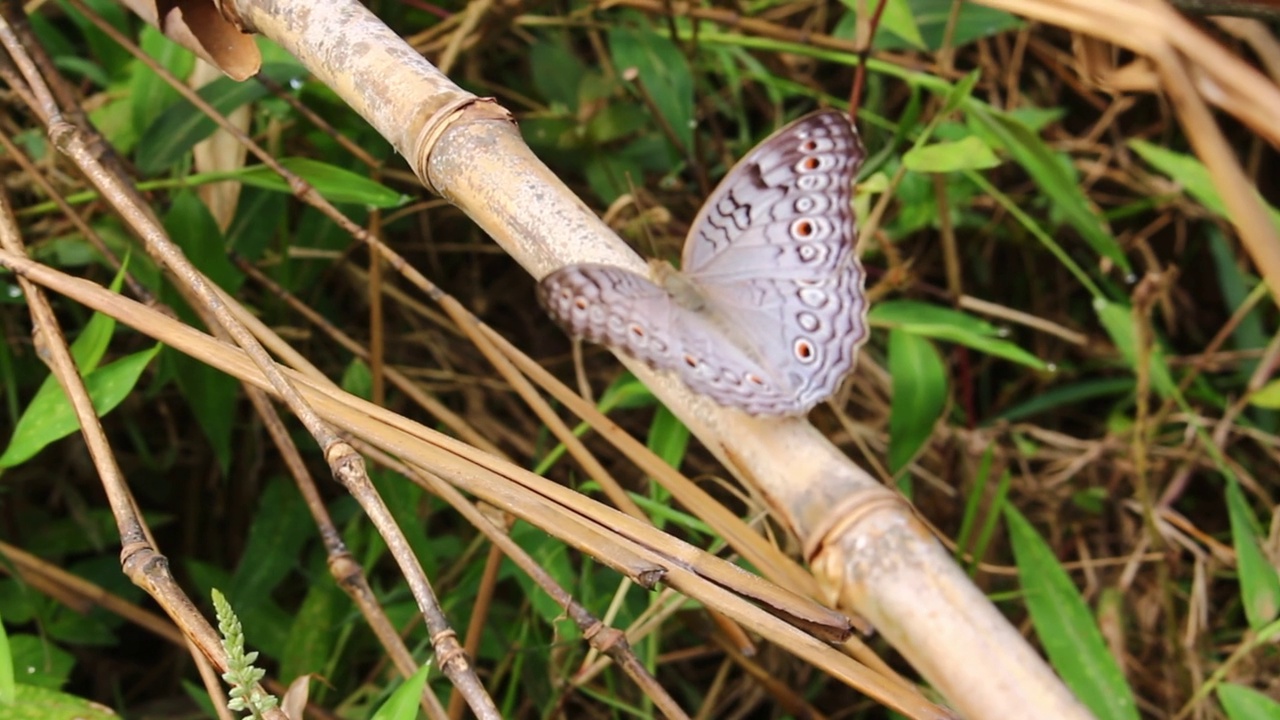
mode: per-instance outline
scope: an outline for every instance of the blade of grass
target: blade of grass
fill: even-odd
[[[947,386],[944,365],[937,351],[929,341],[901,330],[891,330],[889,336],[889,370],[892,378],[893,392],[890,415],[890,441],[888,457],[889,471],[896,476],[923,447],[931,436],[944,406]]]
[[[1236,554],[1238,574],[1245,614],[1250,628],[1256,631],[1276,620],[1280,602],[1280,577],[1263,552],[1261,544],[1265,536],[1247,501],[1239,484],[1234,477],[1229,477],[1225,489],[1232,536],[1232,543]]]
[[[1089,609],[1054,553],[1025,518],[1012,506],[1006,504],[1004,515],[1016,561],[1020,583],[1025,591],[1025,601],[1037,634],[1052,664],[1080,700],[1101,720],[1139,720],[1135,699],[1120,668],[1110,653]]]

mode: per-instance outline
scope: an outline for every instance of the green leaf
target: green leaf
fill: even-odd
[[[630,409],[653,406],[658,401],[649,389],[629,372],[625,372],[606,388],[597,402],[597,409],[606,414],[615,409]],[[545,474],[566,453],[566,447],[558,442],[533,469],[536,474]],[[581,423],[573,429],[574,436],[579,437],[584,436],[591,427],[585,423]]]
[[[511,537],[561,586],[580,588],[582,584],[582,577],[565,543],[521,519],[513,525],[510,532]],[[566,641],[581,636],[577,626],[566,615],[563,605],[549,595],[524,573],[518,573],[513,577],[522,589],[523,598],[542,621],[552,628]]]
[[[97,26],[74,6],[63,2],[59,7],[76,25],[83,37],[72,57],[90,57],[97,61],[98,65],[112,75],[113,79],[124,73],[133,61],[131,55],[113,38]],[[105,21],[120,33],[127,34],[132,32],[130,20],[120,4],[106,0],[91,0],[85,3],[89,10],[97,15],[99,21]]]
[[[82,374],[96,369],[107,349],[116,326],[115,319],[103,313],[95,313],[72,344],[70,350],[73,360]],[[113,292],[119,292],[126,272],[130,265],[128,256],[121,266],[108,288]],[[46,379],[37,393],[48,392],[43,389],[47,386],[57,386],[57,380],[51,375]]]
[[[418,558],[428,576],[436,576],[439,571],[439,564],[443,559],[442,549],[427,536],[426,527],[422,522],[423,512],[428,505],[426,490],[393,470],[369,470],[371,481],[388,506],[389,511],[400,527],[413,554]],[[302,518],[305,525],[306,518]]]
[[[1233,476],[1227,475],[1226,496],[1233,544],[1236,554],[1242,601],[1250,628],[1257,631],[1275,619],[1280,608],[1280,579],[1275,568],[1269,563],[1261,545],[1263,533],[1238,483]]]
[[[44,52],[50,57],[71,56],[82,53],[84,49],[82,39],[78,37],[74,40],[69,37],[69,33],[74,33],[74,29],[63,21],[53,22],[54,13],[31,13],[28,20],[34,33],[44,48]]]
[[[136,61],[131,64],[131,76],[128,82],[128,95],[123,100],[129,107],[133,126],[137,131],[149,127],[165,109],[181,101],[181,95],[146,64]],[[142,25],[139,44],[143,52],[175,76],[181,78],[188,77],[195,63],[194,55],[150,25]]]
[[[76,431],[80,426],[75,414],[60,385],[55,382],[41,387],[18,421],[8,447],[0,458],[0,468],[12,467],[28,460],[47,445]],[[158,344],[150,349],[128,356],[91,372],[83,379],[98,417],[103,417],[116,407],[133,389],[142,373],[161,348]]]
[[[24,540],[31,547],[39,548],[42,557],[53,559],[71,555],[91,553],[103,553],[108,545],[114,541],[118,527],[107,506],[81,509],[72,517],[65,514],[53,517],[42,517],[38,523],[24,534]],[[150,523],[156,516],[148,513],[145,518],[151,527],[156,528]],[[119,573],[118,562],[115,570]]]
[[[197,359],[170,349],[163,354],[161,363],[163,376],[172,376],[195,417],[195,422],[206,439],[221,472],[225,477],[230,469],[232,450],[232,434],[237,418],[238,391],[239,385],[236,379]]]
[[[621,375],[604,390],[597,403],[597,407],[601,412],[608,413],[615,409],[633,409],[651,406],[656,403],[656,399],[648,387],[628,371]]]
[[[147,140],[139,145],[136,163],[142,174],[154,175],[170,168],[187,157],[194,146],[211,135],[217,127],[215,122],[184,99],[170,106],[151,123],[142,137]],[[265,97],[268,91],[264,85],[255,81],[239,82],[226,78],[219,78],[199,89],[196,93],[216,110],[224,115],[246,104]],[[287,63],[271,63],[264,66],[259,74],[286,85],[290,79],[307,73],[300,65]]]
[[[902,158],[903,165],[909,170],[925,173],[943,173],[964,170],[981,170],[999,166],[1001,162],[987,145],[979,137],[970,135],[962,140],[951,142],[940,142],[907,151]]]
[[[656,410],[648,434],[647,446],[665,462],[673,468],[679,468],[686,454],[690,437],[690,430],[666,406],[659,404]],[[653,482],[650,486],[650,494],[653,499],[664,502],[670,498],[666,489]],[[657,519],[658,527],[662,527],[662,521]]]
[[[336,584],[331,582],[313,582],[308,584],[307,595],[294,615],[280,659],[279,678],[296,678],[309,673],[324,674],[341,639],[342,618],[350,611],[351,603],[345,600],[346,596]]]
[[[896,329],[889,332],[888,362],[893,388],[890,416],[890,441],[888,455],[889,471],[895,475],[911,461],[929,439],[945,404],[947,388],[944,365],[934,346],[929,341],[910,333]]]
[[[567,47],[561,36],[557,35],[554,39],[540,38],[529,50],[529,70],[531,79],[536,90],[542,99],[550,103],[558,104],[571,111],[577,111],[579,104],[579,91],[586,69],[581,61]]]
[[[960,108],[963,103],[970,98],[977,83],[981,77],[981,70],[975,69],[966,75],[951,88],[947,95],[941,114],[945,115],[953,112]]]
[[[1049,547],[1030,524],[1012,505],[1005,504],[1005,518],[1021,584],[1025,592],[1026,605],[1037,634],[1051,663],[1071,690],[1101,720],[1135,720],[1139,717],[1133,694],[1114,658],[1109,652],[1091,612]]]
[[[913,326],[953,325],[965,334],[988,337],[1000,336],[1000,329],[989,321],[943,306],[912,300],[887,300],[876,304],[870,309],[869,316],[874,323],[892,328],[896,327],[909,330]]]
[[[648,447],[652,450],[669,465],[675,468],[679,468],[687,450],[690,434],[688,428],[668,409],[664,406],[660,406],[654,416],[648,437]]]
[[[1128,305],[1110,302],[1097,297],[1094,301],[1094,308],[1103,326],[1127,363],[1136,372],[1138,366],[1137,347],[1131,309]],[[1151,384],[1162,397],[1169,398],[1177,394],[1177,389],[1160,346],[1156,341],[1148,350],[1148,370]]]
[[[16,699],[13,705],[0,707],[0,720],[119,720],[119,716],[108,708],[95,702],[56,690],[32,685],[18,684],[16,688]]]
[[[418,708],[431,666],[428,662],[421,667],[396,690],[371,718],[371,720],[415,720],[418,716]]]
[[[1060,121],[1067,114],[1063,108],[1042,108],[1026,105],[1007,112],[1007,114],[1025,126],[1031,131],[1038,134],[1050,125]]]
[[[1235,684],[1225,683],[1218,686],[1217,691],[1218,698],[1229,720],[1275,720],[1280,717],[1280,703],[1264,694],[1253,689]]]
[[[634,68],[643,92],[647,94],[686,151],[693,149],[694,82],[686,57],[672,40],[645,29],[618,27],[607,32],[611,55],[616,68],[621,73]]]
[[[263,257],[269,247],[278,252],[288,252],[276,242],[276,236],[294,232],[293,222],[287,209],[291,200],[280,193],[253,188],[244,188],[237,204],[235,216],[225,232],[226,247],[247,261],[256,262]]]
[[[280,164],[310,184],[329,201],[336,203],[351,203],[378,208],[398,207],[406,202],[407,196],[357,173],[326,163],[306,158],[296,157],[280,160]],[[233,179],[250,186],[286,193],[293,193],[287,182],[267,166],[255,165],[244,169],[226,173],[208,173],[198,176],[204,178]]]
[[[245,278],[242,272],[228,259],[222,232],[205,204],[191,190],[183,190],[174,194],[169,208],[163,219],[165,230],[197,269],[224,290],[233,296]]]
[[[966,492],[967,497],[960,531],[956,536],[956,559],[965,565],[970,578],[977,573],[981,559],[985,556],[987,549],[997,532],[1000,517],[1012,483],[1012,475],[1007,468],[1001,473],[995,487],[991,489],[992,466],[995,453],[995,447],[989,444],[983,453],[971,488]],[[986,509],[980,526],[978,523],[979,511]],[[968,558],[964,558],[967,550]]]
[[[926,44],[917,24],[916,19],[908,0],[886,0],[881,17],[881,25],[883,29],[892,33],[903,40],[915,49],[922,50],[926,49]]]
[[[948,32],[952,10],[957,5],[953,0],[908,0],[905,4],[913,18],[919,41],[910,41],[897,30],[884,27],[875,35],[873,46],[877,50],[918,49],[939,50],[946,43],[953,47],[963,47],[975,41],[1022,27],[1024,23],[1018,17],[1003,11],[968,2],[959,3],[953,29]],[[837,37],[848,38],[852,37],[855,15],[852,11],[840,20],[835,33]],[[842,0],[844,5],[852,10],[856,9],[856,3],[851,0]]]
[[[138,143],[141,127],[135,125],[132,119],[133,108],[128,97],[119,97],[110,100],[89,110],[88,116],[90,121],[119,155],[124,156],[130,155]],[[75,203],[71,196],[65,199]]]
[[[84,646],[109,647],[118,644],[119,640],[113,630],[95,614],[80,614],[62,606],[50,613],[45,622],[46,640],[67,646]]]
[[[14,659],[7,632],[4,627],[3,622],[0,622],[0,705],[10,705],[16,701],[16,693],[14,673]]]
[[[174,376],[193,413],[196,423],[208,441],[223,475],[229,471],[232,452],[232,431],[237,418],[238,385],[235,379],[197,359],[171,350],[162,357],[162,366]],[[244,276],[228,259],[221,231],[206,206],[191,190],[176,193],[164,221],[165,229],[188,258],[205,276],[233,296],[244,280]],[[174,301],[188,318],[195,318],[180,302]]]
[[[968,117],[991,135],[1028,173],[1052,203],[1054,210],[1061,213],[1099,255],[1111,260],[1127,274],[1132,274],[1132,269],[1119,244],[1106,227],[1097,211],[1089,201],[1074,172],[1039,136],[1013,117],[970,103],[968,107]]]
[[[353,358],[345,369],[341,379],[340,386],[345,392],[367,400],[372,398],[372,373],[369,365],[359,358]]]
[[[314,525],[303,501],[292,483],[279,475],[269,481],[260,496],[241,555],[242,559],[225,594],[235,606],[249,608],[254,604],[253,599],[267,597],[281,584],[296,565],[303,546],[314,533]]]
[[[1280,409],[1280,379],[1272,380],[1255,392],[1250,395],[1249,399],[1250,403],[1256,406],[1269,409]]]
[[[15,680],[22,680],[21,684],[15,682],[15,694],[20,698],[25,688],[34,686],[56,691],[66,684],[76,664],[75,656],[44,637],[19,633],[10,637],[9,644],[15,670]]]
[[[583,168],[584,175],[592,191],[605,202],[610,204],[622,195],[628,192],[644,175],[643,166],[637,161],[620,153],[597,152],[592,155]]]
[[[1217,224],[1205,223],[1203,229],[1208,241],[1207,246],[1213,259],[1224,306],[1233,313],[1245,305],[1253,302],[1253,307],[1241,319],[1231,333],[1231,340],[1236,350],[1263,350],[1271,337],[1265,327],[1263,312],[1266,303],[1259,303],[1253,294],[1267,292],[1257,277],[1244,271],[1237,265],[1235,251]],[[1280,425],[1280,414],[1266,411],[1280,408],[1280,388],[1274,390],[1274,400],[1264,395],[1260,404],[1256,398],[1250,398],[1254,405],[1265,410],[1252,413],[1261,430],[1274,434]],[[1240,385],[1247,385],[1257,368],[1259,360],[1254,358],[1242,358],[1234,373]]]
[[[988,423],[997,421],[1016,422],[1037,414],[1060,408],[1083,403],[1094,398],[1128,394],[1134,391],[1135,384],[1133,378],[1125,378],[1093,379],[1050,388],[1029,398],[1025,401],[1005,410]]]
[[[272,657],[278,657],[287,640],[286,633],[292,616],[281,608],[272,598],[272,592],[285,581],[296,566],[305,543],[314,535],[315,528],[304,502],[292,484],[285,477],[274,477],[266,486],[259,499],[241,558],[225,594],[235,607],[242,608],[237,613],[252,644]]]
[[[1148,163],[1182,187],[1203,206],[1224,219],[1231,220],[1227,207],[1220,196],[1209,172],[1195,156],[1178,153],[1142,140],[1132,140],[1127,145]],[[1280,229],[1280,211],[1264,202],[1274,225]]]
[[[1000,357],[1041,370],[1047,370],[1049,365],[1002,337],[1003,331],[987,321],[953,309],[910,300],[896,300],[878,303],[869,311],[869,319],[872,324],[881,327],[897,328],[913,334],[957,343],[991,355]]]
[[[107,87],[111,81],[100,65],[94,61],[74,56],[54,57],[54,66],[71,78],[83,79],[89,83],[101,87]]]

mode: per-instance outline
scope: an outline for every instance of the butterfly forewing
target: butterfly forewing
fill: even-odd
[[[836,270],[851,255],[856,231],[851,204],[852,184],[864,157],[864,150],[848,117],[838,111],[826,110],[807,115],[780,129],[743,157],[717,186],[694,221],[685,243],[681,271],[700,282],[731,281],[754,269],[769,268],[785,277],[822,277]]]
[[[854,129],[844,113],[824,110],[799,119],[768,138],[740,161],[719,186],[691,230],[685,246],[685,274],[703,292],[708,312],[743,337],[776,383],[793,390],[796,406],[804,411],[831,395],[855,363],[857,348],[866,337],[863,272],[852,252],[857,233],[851,203],[852,185],[865,153]]]

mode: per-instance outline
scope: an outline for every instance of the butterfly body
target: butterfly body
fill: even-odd
[[[539,299],[554,318],[573,335],[609,345],[656,368],[676,372],[688,386],[722,404],[761,416],[802,414],[832,394],[855,363],[857,348],[866,338],[863,272],[852,252],[856,233],[850,200],[852,183],[864,152],[849,118],[836,111],[818,111],[788,125],[758,145],[729,172],[696,217],[683,251],[681,271],[663,263],[652,270],[653,279],[613,266],[594,264],[572,265],[553,272],[539,283]]]

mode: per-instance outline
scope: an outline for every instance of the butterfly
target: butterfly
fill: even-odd
[[[866,153],[847,114],[823,109],[800,118],[766,138],[733,167],[703,205],[685,241],[680,271],[663,262],[654,265],[651,278],[618,267],[600,264],[571,264],[544,277],[538,285],[538,301],[570,334],[607,345],[659,369],[676,373],[689,388],[721,404],[755,415],[798,415],[831,396],[854,366],[858,349],[867,337],[864,273],[854,253],[856,226],[851,203],[853,181]]]

